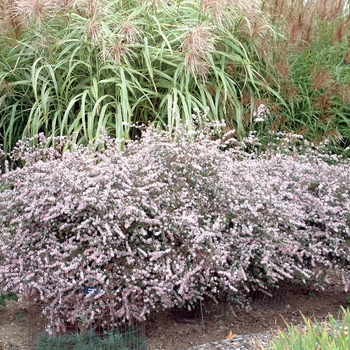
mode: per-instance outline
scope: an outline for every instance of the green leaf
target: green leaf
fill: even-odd
[[[12,292],[11,292],[9,293],[8,293],[6,297],[8,299],[6,300],[18,301],[18,297],[16,293]]]

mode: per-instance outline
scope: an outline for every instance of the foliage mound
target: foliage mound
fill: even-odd
[[[0,206],[0,279],[2,290],[20,293],[25,297],[45,303],[51,332],[64,329],[67,322],[74,323],[80,319],[112,326],[121,320],[145,319],[150,312],[175,306],[191,305],[205,296],[213,298],[226,294],[234,303],[242,303],[248,290],[265,290],[283,280],[297,277],[306,280],[313,275],[314,267],[320,267],[326,270],[338,267],[344,271],[343,282],[347,289],[349,282],[350,173],[349,161],[333,155],[329,156],[310,146],[303,153],[300,138],[295,143],[292,136],[285,135],[280,142],[288,142],[283,153],[272,150],[261,153],[243,151],[255,141],[250,137],[239,146],[228,147],[238,141],[227,134],[216,140],[209,134],[218,133],[223,126],[210,124],[202,128],[179,128],[160,132],[151,127],[143,130],[140,140],[126,142],[104,137],[99,145],[78,146],[66,138],[47,139],[42,135],[19,143],[12,154],[12,161],[23,160],[23,167],[7,171],[1,177]],[[98,295],[83,295],[83,286],[99,287]]]

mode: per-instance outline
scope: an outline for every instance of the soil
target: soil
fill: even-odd
[[[224,339],[230,334],[246,334],[257,333],[269,330],[285,329],[285,323],[299,325],[303,323],[303,315],[308,318],[315,318],[320,321],[326,320],[330,314],[337,318],[342,307],[347,307],[346,297],[347,293],[337,286],[331,285],[323,291],[316,290],[301,286],[291,285],[286,287],[289,291],[285,299],[279,300],[275,297],[266,299],[258,298],[252,301],[251,309],[249,310],[235,308],[231,309],[224,303],[214,306],[203,306],[204,310],[204,328],[201,318],[178,317],[176,312],[163,313],[154,318],[148,323],[147,332],[148,337],[147,342],[150,350],[160,349],[165,350],[185,350],[192,346]]]
[[[303,285],[283,285],[272,297],[262,297],[262,295],[252,295],[252,304],[250,310],[229,307],[226,303],[212,304],[208,302],[202,302],[202,314],[200,308],[190,311],[182,309],[173,310],[156,314],[146,323],[146,333],[148,348],[152,350],[158,349],[167,350],[185,350],[192,346],[226,338],[230,331],[235,334],[245,334],[261,332],[271,329],[284,328],[285,322],[296,325],[302,323],[302,316],[323,320],[330,314],[337,316],[341,306],[347,307],[346,294],[338,283],[329,284],[323,291],[313,289]],[[20,302],[9,302],[7,307],[0,306],[0,350],[28,349],[29,332],[31,319],[28,309],[28,303]]]

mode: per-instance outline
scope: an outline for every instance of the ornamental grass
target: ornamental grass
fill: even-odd
[[[274,118],[269,126],[271,131],[282,131],[300,134],[315,144],[329,138],[332,149],[339,153],[350,145],[349,93],[350,89],[349,50],[349,2],[345,0],[284,0],[170,1],[66,0],[1,0],[0,73],[0,140],[6,151],[12,150],[17,140],[43,132],[48,136],[73,135],[75,142],[85,144],[98,138],[104,128],[113,137],[136,138],[135,129],[129,127],[130,123],[152,123],[158,128],[173,127],[177,122],[190,123],[194,109],[210,108],[209,118],[213,121],[225,119],[229,128],[234,128],[240,138],[246,136],[253,126],[254,112],[260,104],[266,105]]]
[[[74,135],[75,142],[85,144],[100,137],[103,128],[110,136],[119,138],[134,136],[128,125],[132,123],[153,123],[158,127],[172,127],[176,122],[174,115],[181,115],[180,122],[189,123],[194,107],[203,110],[209,105],[211,111],[209,118],[216,121],[225,118],[243,135],[244,131],[244,107],[240,101],[243,93],[252,97],[258,95],[258,89],[264,82],[251,55],[239,39],[238,32],[251,21],[252,10],[249,2],[240,4],[235,1],[120,1],[116,0],[100,1],[96,0],[80,1],[30,0],[3,1],[0,65],[0,121],[0,130],[5,151],[11,150],[16,141],[26,136],[31,137],[40,132],[53,136]],[[262,23],[266,24],[266,33],[270,30],[264,17],[254,5]]]
[[[350,314],[349,309],[342,308],[340,313],[339,318],[335,318],[331,315],[329,315],[328,320],[321,322],[314,320],[313,321],[304,317],[303,318],[305,325],[303,326],[293,326],[287,325],[287,329],[285,332],[280,331],[278,335],[268,347],[269,350],[302,350],[306,349],[335,350],[347,350],[349,347],[350,339],[350,335],[349,331],[350,327]]]

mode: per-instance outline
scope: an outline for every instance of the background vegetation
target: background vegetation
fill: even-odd
[[[341,152],[350,144],[349,106],[350,94],[349,5],[347,0],[262,0],[217,1],[181,0],[177,1],[147,0],[1,0],[0,73],[0,138],[6,152],[12,150],[17,139],[43,132],[47,135],[74,135],[75,142],[86,143],[99,137],[103,128],[113,137],[135,137],[135,129],[130,128],[130,123],[153,123],[159,127],[172,127],[178,122],[188,123],[191,119],[194,107],[203,110],[209,105],[211,121],[225,119],[228,127],[236,130],[238,137],[245,137],[254,127],[254,112],[262,102],[272,111],[268,130],[295,132],[318,143],[326,138]]]

